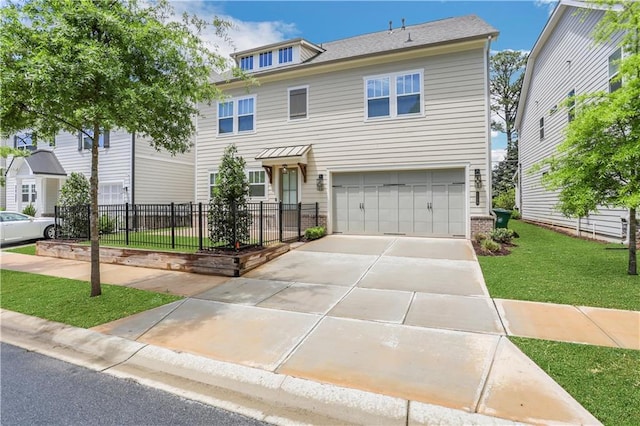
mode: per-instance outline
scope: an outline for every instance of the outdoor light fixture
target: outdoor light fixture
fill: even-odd
[[[287,164],[283,164],[282,167],[282,173],[286,173],[288,172],[287,168]]]
[[[317,180],[316,179],[317,190],[319,191],[323,191],[324,187],[324,183],[323,174],[319,174]]]
[[[482,187],[482,181],[480,169],[475,169],[474,172],[474,184],[476,191],[476,206],[480,206],[480,192],[479,192]]]

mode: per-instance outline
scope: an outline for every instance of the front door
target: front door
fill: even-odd
[[[280,169],[280,199],[283,205],[282,220],[283,228],[298,229],[297,218],[298,190],[298,169]]]

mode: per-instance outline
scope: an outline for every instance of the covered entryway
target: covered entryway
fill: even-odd
[[[466,233],[465,169],[399,171],[387,171],[336,173],[332,175],[333,219],[333,232],[351,234],[391,234],[465,237]]]

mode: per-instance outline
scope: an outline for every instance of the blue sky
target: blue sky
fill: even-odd
[[[229,32],[234,46],[225,45],[211,35],[211,41],[217,43],[219,51],[224,54],[231,53],[234,49],[243,50],[291,38],[301,37],[315,43],[321,43],[372,32],[387,30],[391,19],[394,28],[400,27],[402,17],[408,25],[422,23],[445,18],[470,14],[476,14],[500,31],[500,36],[492,45],[492,50],[497,51],[507,49],[530,51],[539,36],[555,4],[555,0],[459,1],[446,0],[434,1],[242,1],[175,0],[173,4],[177,12],[187,11],[203,18],[210,18],[217,15],[231,22],[234,28]],[[506,144],[504,135],[494,134],[493,140],[494,158],[499,159]]]

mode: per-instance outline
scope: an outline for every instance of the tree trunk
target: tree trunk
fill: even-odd
[[[98,208],[98,153],[100,134],[100,127],[98,122],[94,123],[91,153],[91,169],[90,186],[91,200],[90,229],[91,251],[91,297],[93,297],[101,295],[100,264],[99,237],[99,229],[98,225],[99,221]]]
[[[637,242],[636,237],[637,233],[636,216],[636,208],[630,208],[629,211],[629,250],[628,273],[630,275],[637,275]]]

